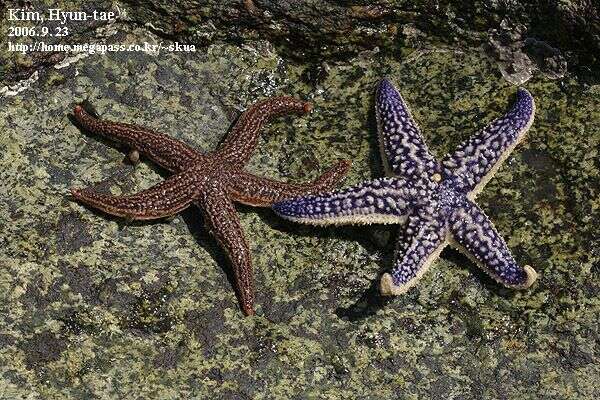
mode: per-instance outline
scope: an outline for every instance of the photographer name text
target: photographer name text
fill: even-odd
[[[31,21],[38,22],[57,21],[63,25],[70,21],[86,21],[91,20],[111,22],[117,18],[117,14],[112,11],[99,11],[95,10],[90,12],[80,11],[66,11],[60,8],[51,8],[44,12],[16,8],[14,9],[8,9],[8,21]]]

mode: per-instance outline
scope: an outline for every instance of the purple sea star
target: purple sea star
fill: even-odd
[[[498,282],[508,287],[520,289],[530,287],[537,277],[535,270],[527,265],[520,267],[513,258],[506,244],[484,212],[474,203],[474,199],[514,148],[523,138],[534,119],[535,107],[533,97],[524,89],[518,89],[516,103],[506,115],[494,121],[477,134],[458,146],[456,150],[437,162],[426,146],[417,126],[400,94],[389,80],[383,79],[376,90],[376,111],[380,146],[384,167],[389,177],[367,181],[350,188],[277,202],[272,206],[277,214],[290,220],[314,225],[391,223],[404,225],[400,232],[392,271],[382,276],[380,290],[383,295],[396,295],[404,293],[415,284],[435,260],[446,245],[450,244],[460,250]]]

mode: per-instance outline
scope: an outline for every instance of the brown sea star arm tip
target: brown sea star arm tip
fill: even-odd
[[[80,104],[74,107],[74,116],[80,127],[90,132],[120,143],[124,144],[130,148],[129,159],[134,164],[139,161],[139,155],[143,155],[160,166],[172,172],[179,172],[187,168],[193,163],[202,161],[206,158],[200,153],[182,141],[173,138],[166,135],[141,126],[99,119],[87,112]]]
[[[230,194],[234,200],[245,204],[257,207],[270,207],[273,203],[287,199],[299,196],[331,189],[343,179],[352,163],[346,160],[340,160],[326,172],[314,181],[309,183],[289,183],[276,181],[272,179],[256,176],[243,171],[236,171],[233,175],[228,187]]]
[[[299,114],[300,115],[305,114],[311,111],[313,107],[311,103],[289,96],[276,96],[256,103],[247,110],[246,113],[251,114],[255,113],[260,116],[265,120],[278,116],[293,113]]]
[[[254,314],[254,292],[253,271],[249,247],[235,207],[224,191],[218,187],[201,197],[197,203],[201,208],[207,227],[225,252],[232,265],[237,293],[240,307],[244,314],[248,316]]]
[[[328,190],[332,189],[345,177],[349,170],[351,166],[352,162],[349,160],[342,160],[338,160],[338,161],[335,165],[330,168],[323,174],[312,183],[313,188],[312,192],[324,190]]]
[[[242,308],[242,312],[247,316],[252,316],[256,313],[255,312],[252,305],[250,305],[242,304],[241,307]]]
[[[280,96],[267,99],[256,103],[251,106],[240,116],[223,143],[217,151],[217,154],[225,161],[239,165],[245,164],[249,159],[257,145],[260,132],[264,124],[272,118],[286,114],[293,114],[302,115],[308,113],[312,108],[312,104],[308,102],[288,96]]]
[[[76,120],[85,128],[87,128],[89,122],[96,121],[98,120],[87,112],[82,106],[78,104],[74,107],[73,114]]]
[[[108,194],[102,194],[90,189],[72,189],[71,194],[76,200],[87,205],[100,210],[108,214],[135,220],[152,220],[171,216],[187,208],[196,197],[197,187],[193,177],[188,176],[184,173],[179,173],[152,187],[135,194],[123,196],[115,196]]]

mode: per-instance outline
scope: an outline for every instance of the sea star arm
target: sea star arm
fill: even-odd
[[[315,225],[325,225],[389,223],[403,223],[411,208],[412,202],[409,192],[409,185],[404,181],[392,178],[383,178],[367,182],[348,188],[332,192],[301,197],[276,203],[271,207],[277,214],[289,220]]]
[[[430,216],[423,216],[419,214],[414,214],[409,217],[405,230],[400,232],[395,253],[394,267],[391,272],[383,275],[381,281],[380,290],[383,295],[398,295],[404,293],[414,286],[437,258],[447,243],[447,228],[444,221]]]
[[[300,184],[279,182],[271,179],[256,176],[240,170],[233,172],[232,179],[230,180],[229,191],[235,201],[254,206],[270,206],[274,203],[286,199],[333,189],[336,185],[346,174],[350,166],[350,162],[345,160],[341,160],[313,182]]]
[[[449,223],[451,238],[450,243],[461,251],[499,283],[512,288],[526,288],[532,285],[538,275],[533,268],[527,265],[520,267],[515,261],[502,237],[497,232],[492,223],[482,210],[474,203],[469,200],[465,199],[464,204],[456,209],[450,218]]]
[[[172,172],[176,173],[185,169],[195,162],[201,161],[204,157],[197,151],[181,141],[172,138],[164,134],[160,133],[135,125],[97,119],[85,111],[82,106],[78,105],[74,108],[74,115],[79,125],[88,131],[124,144],[129,147],[132,151],[136,151],[142,154],[160,166]]]
[[[446,172],[457,177],[464,192],[472,192],[471,198],[477,195],[490,178],[512,151],[517,144],[522,140],[533,121],[535,112],[535,104],[532,96],[527,90],[520,88],[517,92],[517,100],[509,112],[502,117],[495,120],[481,131],[458,146],[456,150],[444,158],[441,163]]]
[[[173,215],[188,207],[193,200],[197,190],[195,178],[181,172],[150,188],[133,195],[121,196],[115,196],[107,194],[102,194],[88,188],[71,190],[72,196],[80,202],[109,214],[136,220],[148,220],[161,218]]]
[[[217,151],[216,155],[223,160],[241,166],[245,165],[248,161],[257,145],[262,126],[270,119],[281,115],[293,113],[299,115],[307,113],[312,109],[311,104],[307,102],[287,96],[280,96],[271,98],[255,103],[239,117],[239,118],[223,143]]]
[[[205,222],[209,230],[225,251],[233,268],[235,282],[241,309],[247,315],[253,315],[254,293],[252,266],[248,242],[247,242],[238,216],[234,206],[224,190],[218,187],[214,187],[199,200],[198,204],[202,210]]]
[[[424,142],[417,125],[413,119],[407,106],[399,92],[388,79],[383,79],[378,86],[376,93],[376,115],[378,128],[380,149],[384,167],[388,175],[397,175],[408,178],[421,176],[424,171],[432,171],[436,168],[437,164]]]

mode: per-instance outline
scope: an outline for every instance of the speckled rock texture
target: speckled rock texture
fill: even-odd
[[[282,180],[311,180],[340,157],[354,160],[344,186],[383,175],[376,139],[373,90],[381,76],[392,78],[409,104],[433,153],[443,155],[492,119],[504,113],[517,88],[504,79],[496,60],[479,47],[400,48],[395,51],[363,51],[346,59],[320,64],[292,60],[270,41],[215,42],[192,53],[110,53],[65,60],[63,68],[40,68],[39,79],[17,94],[0,97],[0,399],[423,399],[590,399],[599,398],[600,240],[600,86],[587,84],[569,72],[557,80],[537,72],[524,85],[536,99],[537,117],[527,136],[479,196],[478,203],[492,219],[521,264],[531,264],[541,276],[531,289],[517,292],[498,286],[460,253],[448,249],[414,289],[402,297],[381,298],[376,290],[379,276],[391,266],[396,228],[383,226],[320,228],[297,225],[280,219],[267,209],[238,206],[254,260],[257,293],[255,317],[243,318],[232,288],[226,257],[205,230],[199,213],[193,208],[169,221],[133,223],[109,217],[70,201],[68,188],[91,185],[115,194],[136,192],[161,180],[164,172],[143,161],[135,167],[126,162],[123,149],[79,130],[69,117],[75,104],[87,99],[102,117],[152,127],[206,150],[214,150],[241,111],[258,99],[277,94],[293,95],[312,101],[315,107],[309,116],[279,119],[267,127],[247,170]],[[167,39],[119,20],[101,40],[111,43],[159,42]]]

